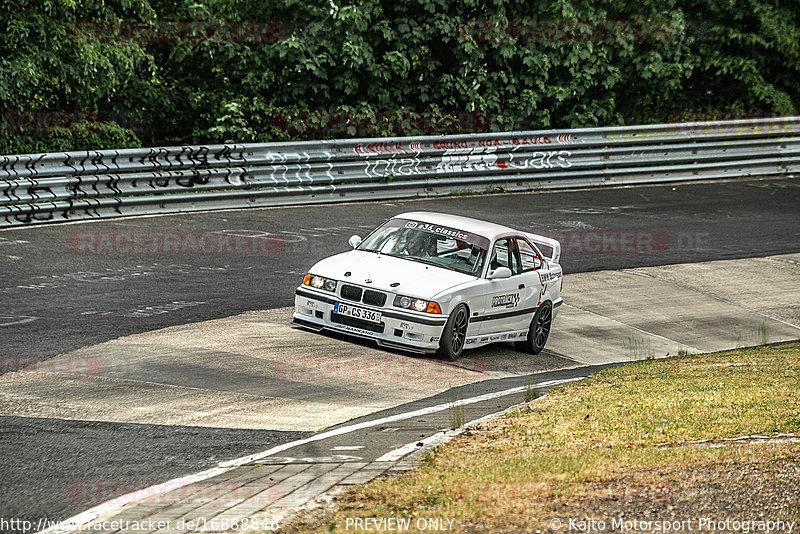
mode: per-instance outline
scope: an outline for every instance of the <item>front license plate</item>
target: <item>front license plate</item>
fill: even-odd
[[[334,306],[333,312],[339,314],[344,315],[363,320],[376,323],[380,323],[381,319],[381,313],[376,311],[366,309],[336,302]]]

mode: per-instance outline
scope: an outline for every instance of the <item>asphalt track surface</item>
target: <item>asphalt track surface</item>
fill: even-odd
[[[293,305],[294,291],[308,268],[319,259],[348,250],[347,238],[354,233],[365,234],[388,217],[409,210],[439,211],[483,219],[563,239],[562,265],[566,273],[751,257],[800,251],[800,177],[780,180],[718,182],[525,194],[466,196],[437,199],[210,212],[44,226],[0,231],[0,356],[15,358],[44,358],[122,336],[185,323],[224,317],[250,310],[268,309]],[[133,254],[124,246],[101,248],[99,234],[113,236],[143,233],[152,236],[198,235],[209,232],[270,236],[250,239],[238,254],[220,246],[218,254],[169,253]],[[260,249],[249,248],[255,241],[266,242]],[[81,240],[98,243],[81,249]],[[625,231],[628,244],[619,247]]]
[[[317,260],[348,248],[347,239],[353,233],[364,234],[384,219],[406,210],[440,211],[485,219],[563,239],[565,273],[751,257],[800,252],[800,177],[509,195],[475,196],[389,202],[213,212],[0,230],[0,355],[7,371],[28,358],[40,359],[125,335],[174,325],[223,317],[246,311],[292,305],[294,289],[307,268]],[[5,417],[0,417],[0,440],[4,493],[1,517],[62,519],[90,507],[98,497],[85,481],[153,484],[307,435],[293,432],[211,429]],[[122,248],[92,252],[91,247],[79,248],[82,236],[121,232],[169,235],[214,232],[270,236],[258,254],[233,253],[222,249],[219,254],[132,254]]]
[[[2,454],[3,493],[0,517],[23,519],[35,523],[41,520],[60,521],[99,504],[134,491],[139,491],[161,482],[203,470],[247,452],[266,450],[273,446],[309,436],[311,432],[286,432],[167,426],[17,417],[1,417],[0,422],[0,450]],[[0,532],[23,534],[20,530],[3,528],[0,524]]]

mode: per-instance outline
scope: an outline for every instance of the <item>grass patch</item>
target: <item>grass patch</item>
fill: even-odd
[[[526,383],[524,393],[524,397],[523,402],[528,403],[541,397],[541,392],[538,388],[533,385],[531,377],[526,378]]]
[[[634,360],[651,360],[655,358],[655,354],[651,344],[650,338],[636,337],[630,336],[627,341],[623,341],[623,345],[629,351],[629,359]]]
[[[451,391],[450,396],[449,410],[451,425],[451,429],[457,429],[464,425],[465,421],[464,417],[463,398],[463,388],[460,387]]]
[[[765,318],[756,330],[742,331],[734,328],[734,335],[735,347],[740,348],[758,345],[767,345],[769,338],[769,329]]]
[[[337,501],[338,510],[292,528],[301,531],[327,531],[329,525],[340,525],[334,531],[345,532],[345,518],[413,517],[454,519],[454,529],[469,532],[498,531],[551,532],[553,518],[562,518],[565,531],[569,517],[604,519],[609,524],[612,517],[655,519],[711,517],[745,519],[800,519],[800,444],[789,440],[697,445],[689,441],[800,432],[800,343],[704,355],[684,355],[664,360],[642,361],[598,373],[587,380],[562,387],[521,410],[487,424],[437,450],[417,470],[352,489]]]

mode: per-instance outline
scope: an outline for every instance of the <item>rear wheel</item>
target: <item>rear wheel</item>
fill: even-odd
[[[550,302],[546,302],[540,305],[531,322],[529,329],[527,340],[515,343],[515,346],[520,350],[533,354],[538,354],[543,350],[547,341],[551,327],[552,321],[552,306]]]
[[[442,357],[450,359],[457,359],[461,354],[464,349],[469,318],[467,307],[463,304],[459,304],[450,315],[442,333],[437,354]]]

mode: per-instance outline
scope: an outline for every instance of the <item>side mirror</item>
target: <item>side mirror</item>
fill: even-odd
[[[349,238],[348,242],[353,249],[357,248],[360,244],[362,242],[362,238],[358,235],[354,235]]]
[[[512,273],[510,269],[506,267],[500,267],[490,272],[487,277],[490,280],[503,279],[507,279],[511,277]]]

